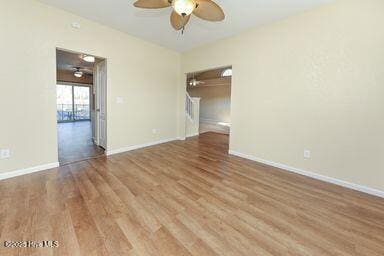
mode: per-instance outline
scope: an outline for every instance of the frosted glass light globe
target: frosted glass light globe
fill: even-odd
[[[174,0],[172,4],[174,9],[179,15],[183,16],[187,16],[191,14],[194,10],[196,7],[196,3],[192,0]]]

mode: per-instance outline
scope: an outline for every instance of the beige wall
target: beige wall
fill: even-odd
[[[193,97],[200,97],[200,121],[204,121],[223,122],[230,123],[230,108],[231,86],[229,85],[222,85],[218,86],[204,86],[192,88],[188,89],[189,94]]]
[[[256,28],[234,37],[187,52],[182,55],[182,74],[229,65],[233,65],[231,122],[232,121],[230,145],[231,150],[350,182],[384,190],[384,30],[381,25],[384,24],[384,0],[339,0],[334,3],[276,23]],[[312,158],[304,161],[303,154],[304,149],[312,150]]]
[[[175,52],[162,48],[93,22],[31,0],[0,0],[0,48],[2,60],[0,67],[0,109],[1,113],[0,138],[0,148],[11,148],[12,158],[0,161],[0,173],[50,163],[57,161],[56,109],[56,47],[79,52],[84,52],[106,58],[108,71],[108,150],[116,149],[176,137],[177,109],[177,83],[179,79],[180,55]],[[81,23],[81,29],[73,29],[70,24],[75,21]],[[116,104],[116,97],[124,97],[124,104]],[[153,128],[157,128],[158,134],[151,133]]]

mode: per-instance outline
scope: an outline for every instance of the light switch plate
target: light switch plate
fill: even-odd
[[[116,99],[116,103],[119,104],[123,104],[124,102],[124,98],[122,97],[117,97]]]
[[[9,149],[1,149],[0,154],[0,159],[6,159],[11,157],[11,153]]]

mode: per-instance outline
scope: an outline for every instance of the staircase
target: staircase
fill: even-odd
[[[191,97],[187,92],[186,94],[185,110],[186,116],[186,137],[190,137],[199,135],[199,125],[200,119],[199,121],[200,111],[200,98],[196,97]]]

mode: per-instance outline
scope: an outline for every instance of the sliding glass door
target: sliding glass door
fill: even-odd
[[[74,106],[74,120],[90,120],[90,87],[73,86]]]
[[[57,122],[66,122],[86,120],[90,120],[90,87],[86,86],[71,85],[57,84]]]
[[[74,120],[73,111],[73,86],[69,85],[64,85],[58,84],[57,87],[57,121],[59,122],[72,121]]]

